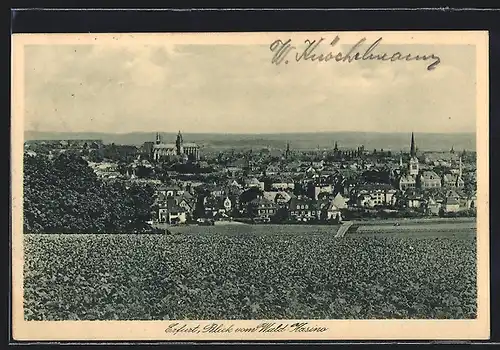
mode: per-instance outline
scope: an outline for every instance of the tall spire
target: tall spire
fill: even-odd
[[[416,150],[414,137],[414,133],[412,131],[411,140],[410,155],[411,157],[415,157],[416,155]]]
[[[160,144],[161,142],[161,137],[159,132],[157,132],[156,135],[156,144]]]

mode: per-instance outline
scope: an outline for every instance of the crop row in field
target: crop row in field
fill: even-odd
[[[25,235],[24,317],[29,320],[101,319],[136,320],[163,319],[352,319],[399,318],[474,318],[476,314],[476,238],[456,239],[446,237],[412,238],[382,237],[375,239],[361,236],[341,239],[328,235],[282,236],[278,234],[256,236],[198,235],[165,236],[143,235]]]
[[[476,230],[476,225],[475,221],[470,223],[462,223],[458,224],[450,223],[423,224],[417,225],[418,224],[396,226],[392,225],[370,225],[366,226],[362,225],[356,230],[359,232],[368,232],[372,231],[389,232],[395,232],[410,231],[414,232],[429,231],[451,231]]]
[[[188,226],[169,227],[169,231],[176,233],[202,235],[208,234],[209,235],[249,236],[274,235],[276,234],[289,236],[322,234],[323,235],[335,235],[340,225],[304,225],[263,224],[262,225],[256,224],[240,224],[236,226],[232,225],[198,226],[194,225]]]

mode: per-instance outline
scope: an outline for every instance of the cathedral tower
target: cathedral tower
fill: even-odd
[[[182,135],[180,131],[179,129],[179,131],[176,140],[176,147],[177,155],[182,155],[184,153],[183,146],[183,140]]]
[[[161,144],[161,137],[159,132],[157,132],[156,135],[156,140],[155,142],[158,146],[158,144]]]

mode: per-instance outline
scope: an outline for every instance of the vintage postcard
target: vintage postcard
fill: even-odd
[[[488,32],[368,32],[132,34],[37,34],[13,35],[12,128],[12,301],[13,335],[16,340],[192,340],[425,340],[488,339],[489,326]]]

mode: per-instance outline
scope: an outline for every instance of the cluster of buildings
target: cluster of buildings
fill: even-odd
[[[371,153],[362,146],[352,149],[340,149],[337,142],[332,150],[311,152],[292,151],[289,144],[278,154],[263,150],[221,151],[215,154],[201,154],[199,144],[184,142],[180,131],[174,143],[164,143],[159,133],[155,140],[136,148],[136,153],[126,150],[127,160],[114,160],[88,161],[100,178],[123,181],[148,183],[156,188],[152,211],[153,221],[171,224],[189,222],[210,222],[216,220],[247,220],[255,222],[291,223],[296,222],[338,222],[354,213],[376,215],[383,212],[395,215],[405,215],[410,212],[422,215],[441,215],[473,212],[476,206],[476,172],[474,155],[466,157],[467,153],[457,154],[453,149],[449,152],[417,154],[415,138],[411,133],[409,154]],[[91,147],[99,149],[107,146],[93,142]],[[133,153],[132,161],[127,157]],[[179,164],[188,166],[179,168]]]
[[[329,160],[314,158],[294,157],[288,144],[282,157],[278,159],[261,155],[256,157],[237,155],[234,160],[221,164],[213,161],[216,180],[193,183],[184,181],[177,184],[184,189],[170,199],[162,197],[156,201],[159,208],[157,220],[161,222],[204,220],[251,219],[256,222],[336,222],[353,212],[375,213],[383,211],[394,214],[412,212],[422,215],[439,215],[472,211],[476,208],[475,175],[475,164],[468,165],[466,171],[461,155],[454,157],[444,153],[441,158],[417,156],[414,134],[412,133],[407,161],[403,162],[403,155],[390,159],[374,159],[362,146],[352,151],[340,151],[336,145]],[[167,186],[160,191],[174,192]],[[367,172],[379,176],[366,177]],[[443,167],[443,162],[447,162],[448,167]],[[175,203],[185,203],[181,207]],[[185,198],[187,192],[190,198]]]
[[[400,156],[400,168],[396,170],[397,186],[400,190],[416,189],[418,188],[424,190],[431,189],[435,189],[443,187],[460,189],[464,187],[465,183],[463,177],[462,159],[460,156],[458,162],[458,167],[452,168],[447,172],[443,172],[441,175],[437,174],[431,167],[421,169],[420,162],[416,155],[416,147],[413,133],[412,133],[409,162],[407,167],[404,166],[402,158]]]

